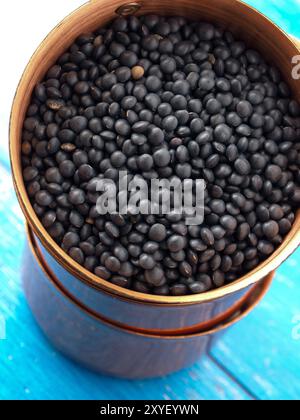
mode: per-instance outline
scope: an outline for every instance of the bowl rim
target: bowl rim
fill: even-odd
[[[120,324],[104,317],[92,311],[77,299],[73,296],[69,294],[67,290],[60,284],[56,280],[55,276],[45,267],[40,259],[36,248],[33,242],[28,241],[28,247],[38,266],[45,276],[45,277],[66,300],[88,316],[110,328],[123,332],[127,334],[145,338],[165,340],[184,340],[210,336],[221,332],[229,328],[245,318],[248,315],[258,306],[266,295],[270,290],[274,280],[275,272],[271,272],[257,287],[248,297],[241,307],[225,319],[207,328],[192,332],[183,332],[174,334],[166,333],[162,330],[160,334],[159,330],[158,332],[130,328],[129,326]]]
[[[200,294],[181,296],[159,296],[142,293],[120,287],[98,277],[73,260],[51,237],[41,223],[32,206],[26,190],[21,169],[15,156],[20,152],[18,141],[20,136],[15,122],[18,117],[17,110],[22,87],[27,84],[34,69],[33,61],[39,57],[48,40],[79,13],[96,4],[98,0],[94,0],[79,7],[61,21],[45,38],[34,53],[26,67],[21,77],[14,99],[11,112],[9,132],[9,139],[10,158],[13,180],[17,196],[24,215],[30,226],[48,252],[57,260],[59,264],[73,275],[91,287],[119,298],[144,304],[171,305],[191,305],[213,301],[243,290],[258,282],[275,270],[296,250],[300,242],[300,211],[297,212],[297,217],[291,230],[283,242],[270,257],[253,270],[235,281],[222,287]],[[300,54],[300,48],[296,41],[290,38],[286,33],[267,17],[253,7],[239,0],[233,1],[257,14],[265,21],[271,23],[280,34],[285,37],[287,42]]]
[[[146,328],[129,325],[100,313],[102,312],[89,307],[87,303],[82,300],[64,285],[54,272],[46,260],[43,254],[38,241],[28,223],[26,223],[26,232],[28,245],[35,257],[38,263],[50,279],[63,291],[68,295],[71,300],[78,302],[79,306],[85,307],[90,312],[106,321],[119,327],[147,334],[156,334],[168,336],[170,335],[174,336],[191,334],[202,331],[206,331],[216,325],[220,325],[243,308],[252,297],[257,294],[268,277],[250,287],[248,290],[227,309],[216,316],[212,317],[206,321],[189,326],[180,328],[165,329],[159,328]],[[146,304],[144,304],[155,308],[156,304]],[[166,308],[170,308],[171,304],[163,307]],[[181,305],[175,305],[176,309]],[[274,278],[275,272],[272,273]]]

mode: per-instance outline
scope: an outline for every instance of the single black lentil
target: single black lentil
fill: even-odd
[[[269,257],[291,229],[300,200],[300,104],[290,97],[290,90],[275,67],[269,65],[260,54],[232,35],[209,23],[187,21],[183,18],[167,18],[152,15],[141,17],[118,18],[108,27],[78,38],[70,48],[47,73],[43,81],[35,88],[24,124],[22,151],[24,181],[35,211],[54,240],[77,262],[101,278],[118,286],[144,293],[176,296],[202,293],[235,280]],[[205,218],[202,226],[186,226],[183,216],[174,213],[166,215],[99,215],[96,210],[97,182],[102,178],[117,180],[119,170],[126,170],[132,176],[138,175],[149,181],[153,178],[205,179],[207,186],[205,197]]]

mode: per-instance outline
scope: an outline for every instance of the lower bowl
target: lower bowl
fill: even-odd
[[[113,376],[131,379],[149,378],[162,376],[175,372],[192,364],[209,351],[214,342],[218,338],[230,327],[242,319],[252,311],[262,299],[270,286],[275,273],[271,274],[250,293],[239,309],[234,311],[225,319],[209,329],[181,335],[165,335],[141,332],[123,328],[96,315],[69,295],[67,291],[60,286],[58,281],[48,270],[44,262],[40,258],[36,244],[29,239],[24,253],[23,282],[27,299],[35,318],[45,335],[58,350],[75,361],[95,371]]]
[[[34,248],[38,259],[47,272],[50,278],[54,278],[56,283],[60,289],[65,291],[73,301],[78,302],[80,306],[86,307],[89,312],[125,329],[162,335],[179,335],[197,332],[208,329],[228,318],[241,308],[248,299],[259,288],[259,284],[250,287],[242,292],[229,295],[227,299],[218,299],[192,306],[168,305],[161,307],[149,304],[140,305],[134,304],[125,300],[119,300],[97,290],[79,281],[76,277],[72,276],[58,264],[56,260],[49,255],[28,226],[27,231],[28,240]]]

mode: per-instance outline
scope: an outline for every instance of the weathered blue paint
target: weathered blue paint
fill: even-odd
[[[22,247],[25,239],[23,219],[13,192],[11,177],[8,171],[7,147],[2,143],[0,147],[0,296],[0,317],[6,321],[6,340],[0,340],[0,399],[86,399],[176,399],[299,399],[300,394],[300,284],[298,280],[300,276],[300,249],[280,268],[275,283],[263,303],[245,320],[228,332],[208,356],[204,357],[198,364],[187,370],[163,379],[133,382],[109,378],[93,374],[77,366],[54,351],[40,332],[33,319],[27,306],[20,283]],[[296,16],[300,14],[300,0],[250,0],[247,2],[261,10],[287,31],[296,36],[300,36],[300,29]]]
[[[300,0],[246,0],[245,2],[254,7],[266,15],[285,31],[296,36],[300,37],[299,17],[300,9]]]
[[[267,399],[299,399],[300,395],[300,294],[300,267],[299,263],[300,257],[300,248],[279,270],[271,290],[259,307],[249,316],[245,322],[235,326],[214,348],[212,353],[230,372],[238,381],[251,390],[257,397]],[[234,342],[242,344],[237,346],[231,346]]]

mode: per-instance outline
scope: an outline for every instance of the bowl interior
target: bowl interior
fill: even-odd
[[[22,127],[27,108],[35,85],[42,79],[47,71],[80,34],[92,31],[106,24],[117,16],[116,12],[121,6],[133,4],[120,0],[92,0],[72,13],[52,31],[39,47],[30,61],[19,84],[12,109],[10,131],[10,152],[14,181],[18,197],[23,211],[30,226],[46,248],[64,267],[74,275],[93,286],[122,297],[139,301],[162,304],[189,304],[203,302],[220,298],[226,295],[243,289],[261,280],[278,267],[297,247],[300,241],[300,216],[299,211],[292,229],[283,243],[268,260],[242,278],[224,287],[200,295],[177,297],[164,297],[142,294],[124,289],[100,279],[73,261],[54,241],[47,232],[36,215],[29,200],[22,177],[21,158],[21,141]],[[227,28],[253,47],[259,50],[266,58],[280,69],[291,88],[296,99],[300,100],[300,81],[293,79],[292,74],[293,67],[292,58],[300,53],[295,43],[282,31],[275,24],[251,7],[237,0],[154,0],[137,2],[139,9],[138,14],[147,14],[151,13],[182,16],[195,20],[205,20],[213,22]]]

